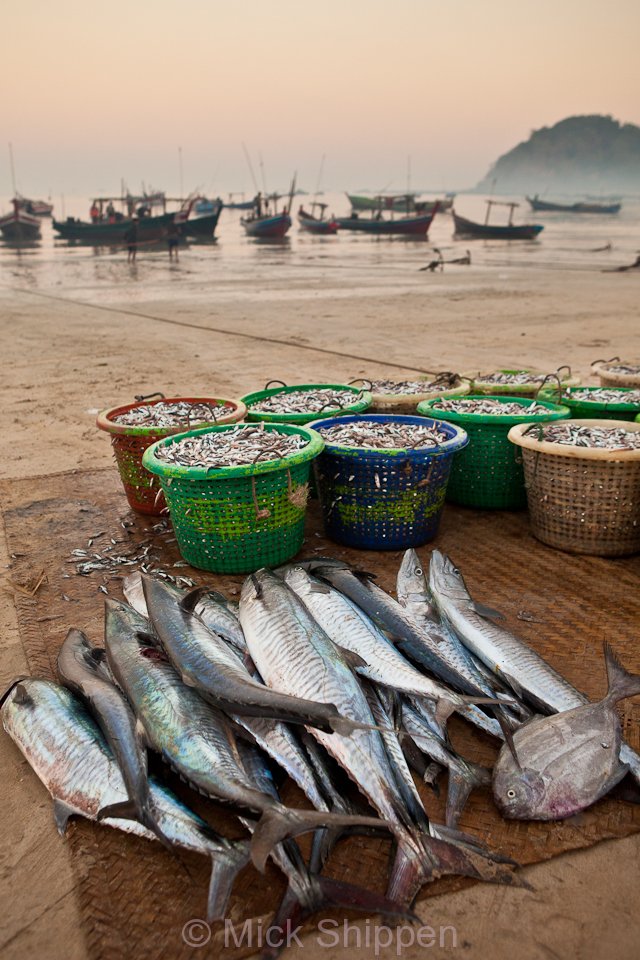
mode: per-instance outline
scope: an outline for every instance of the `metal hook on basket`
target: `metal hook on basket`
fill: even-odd
[[[557,368],[556,373],[559,377],[561,371],[566,370],[567,372],[567,379],[570,379],[572,376],[572,370],[570,365],[566,364]]]
[[[603,359],[594,360],[591,364],[591,368],[597,364],[608,364],[616,361],[621,362],[619,356],[615,356],[607,360]]]
[[[556,381],[557,399],[558,404],[562,399],[562,384],[558,372],[555,373],[551,373],[546,375],[540,385],[535,395],[535,399],[538,399],[544,387],[547,382],[552,380]],[[559,370],[564,368],[558,368]]]
[[[155,396],[161,399],[165,399],[166,395],[159,391],[158,391],[148,395],[135,395],[135,401],[140,402],[147,400],[153,399]]]
[[[288,386],[286,383],[281,380],[277,379],[269,380],[265,385],[264,390],[269,390],[272,384],[278,384],[285,388]]]

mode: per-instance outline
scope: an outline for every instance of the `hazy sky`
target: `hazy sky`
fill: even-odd
[[[0,130],[14,148],[18,186],[25,194],[118,192],[121,176],[134,190],[143,182],[177,192],[181,149],[185,191],[198,186],[212,192],[253,189],[241,144],[245,141],[256,167],[262,154],[268,188],[283,188],[296,168],[301,186],[314,190],[322,155],[326,153],[324,189],[405,187],[410,155],[413,185],[442,189],[474,185],[494,160],[536,129],[577,113],[609,113],[621,121],[640,124],[640,0],[281,0],[8,0],[4,0],[0,52]],[[12,191],[7,148],[0,145],[0,195]]]

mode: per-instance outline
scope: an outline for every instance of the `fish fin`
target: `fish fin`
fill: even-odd
[[[522,769],[516,750],[512,727],[504,713],[498,709],[490,711],[498,723],[502,732],[506,744],[511,754],[517,769],[521,771]]]
[[[211,871],[208,889],[207,906],[207,922],[212,923],[224,919],[228,902],[234,882],[238,874],[250,860],[250,845],[248,840],[235,842],[222,852],[218,847],[211,855]]]
[[[191,590],[179,600],[179,606],[184,610],[188,612],[193,612],[195,607],[204,594],[207,590],[207,588],[203,586],[198,586]]]
[[[13,700],[19,705],[28,705],[33,702],[21,681],[31,679],[26,675],[14,678],[4,691],[0,697],[0,706],[2,705],[15,688],[17,692]]]
[[[323,827],[352,826],[370,826],[378,829],[386,823],[377,817],[341,815],[323,811],[294,809],[280,805],[275,805],[263,813],[253,832],[251,842],[251,856],[254,866],[263,874],[270,851],[275,846],[288,838]]]
[[[55,823],[59,833],[63,835],[65,834],[68,822],[70,818],[78,815],[76,810],[62,800],[56,799],[54,801],[53,810]]]
[[[262,586],[255,574],[251,574],[250,578],[254,586],[256,599],[260,599],[263,597],[263,593]]]
[[[488,769],[475,764],[465,762],[459,770],[449,768],[446,810],[446,826],[450,828],[457,828],[460,816],[473,789],[482,786],[487,786],[491,781],[491,773]]]
[[[506,683],[510,686],[513,691],[520,700],[525,699],[525,693],[520,683],[512,676],[505,672],[498,666],[495,671],[499,678],[503,678]],[[507,703],[502,698],[500,698],[500,702]]]
[[[506,619],[504,614],[494,609],[476,601],[472,601],[472,605],[474,610],[477,614],[485,619],[502,621]]]
[[[626,698],[640,695],[640,675],[632,674],[622,665],[610,644],[605,641],[604,650],[609,688],[605,699],[614,703]]]
[[[309,581],[309,588],[310,592],[323,594],[327,594],[331,593],[331,588],[326,582],[317,580],[319,581]]]
[[[340,652],[343,658],[352,670],[356,670],[365,668],[368,666],[367,661],[356,653],[338,644],[334,644]]]
[[[104,806],[99,809],[96,817],[98,821],[108,818],[112,818],[125,819],[139,821],[139,808],[135,801],[128,799],[128,800]]]

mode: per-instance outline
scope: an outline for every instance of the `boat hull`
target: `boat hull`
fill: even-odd
[[[21,208],[9,214],[0,218],[0,231],[4,239],[11,242],[16,243],[35,240],[39,239],[41,235],[41,229],[40,222],[36,217],[26,213]]]
[[[559,212],[589,214],[606,214],[613,215],[619,213],[621,207],[621,203],[604,204],[585,202],[579,202],[572,204],[564,205],[540,200],[536,197],[532,198],[528,197],[526,199],[534,211],[541,212]]]
[[[426,237],[436,211],[437,205],[430,214],[423,216],[410,217],[393,220],[358,218],[349,217],[345,218],[337,218],[338,229],[360,232],[378,236],[394,235],[420,237]]]
[[[276,216],[255,218],[240,218],[242,223],[248,236],[253,238],[266,239],[282,239],[291,227],[292,221],[288,214],[281,214]]]
[[[504,225],[479,224],[461,217],[452,210],[454,222],[454,235],[471,239],[534,240],[540,233],[545,228],[540,224]]]
[[[118,220],[112,223],[106,222],[93,223],[69,218],[65,221],[59,221],[53,220],[53,228],[61,239],[97,245],[121,245],[125,243],[125,235],[132,223],[131,219]],[[163,239],[168,226],[174,219],[174,213],[168,213],[154,217],[141,218],[138,222],[138,243]]]
[[[213,212],[206,215],[188,219],[180,224],[181,234],[189,238],[212,239],[218,222],[222,206],[218,205],[217,209]]]
[[[339,227],[336,219],[326,220],[320,220],[313,217],[308,217],[298,214],[298,221],[301,229],[308,232],[318,235],[335,235],[338,231]]]

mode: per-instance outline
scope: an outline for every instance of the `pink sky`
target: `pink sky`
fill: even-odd
[[[134,188],[143,181],[175,192],[179,187],[178,147],[182,148],[185,190],[198,186],[212,192],[253,189],[240,143],[245,140],[256,166],[263,156],[268,187],[282,187],[296,168],[302,187],[314,189],[321,157],[325,153],[325,189],[404,187],[409,155],[414,186],[452,189],[477,183],[494,160],[536,129],[577,113],[607,113],[624,122],[640,124],[640,58],[636,52],[640,30],[640,4],[635,0],[510,0],[321,0],[108,0],[7,0],[4,10],[0,80],[2,87],[1,129],[14,148],[19,188],[27,193],[82,194],[118,190],[121,176]],[[0,194],[11,193],[8,151],[0,149]]]

